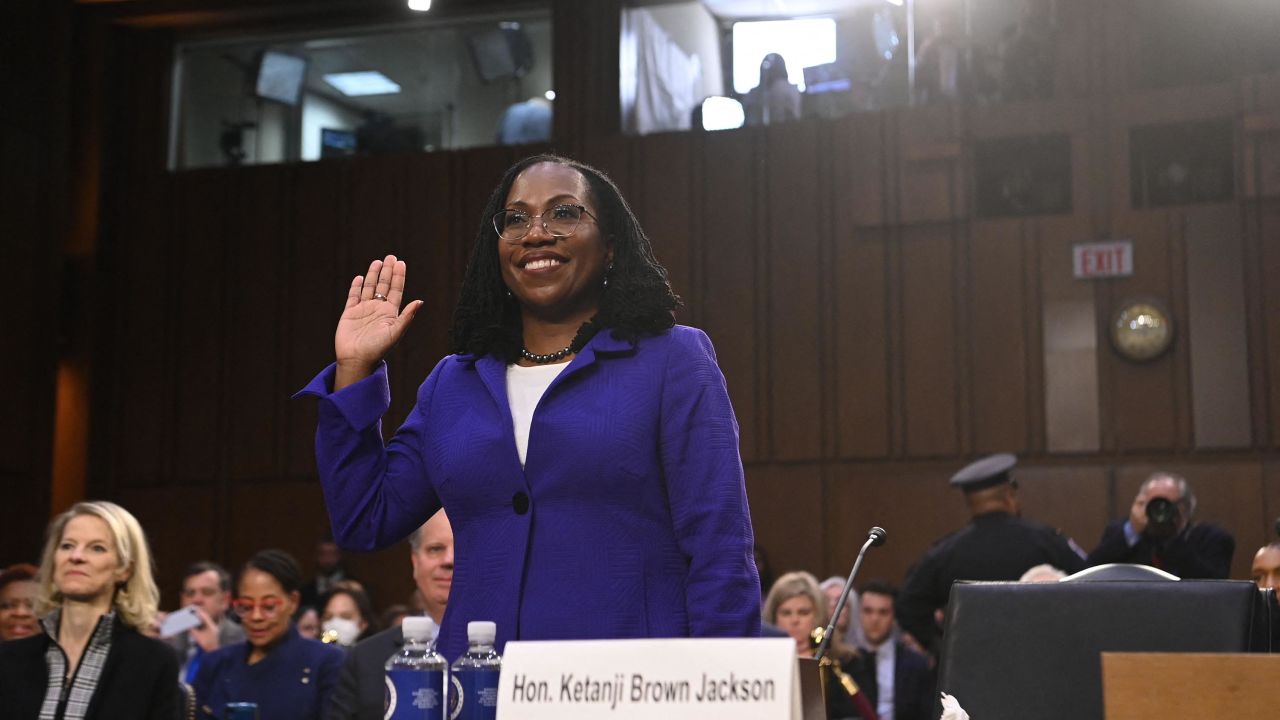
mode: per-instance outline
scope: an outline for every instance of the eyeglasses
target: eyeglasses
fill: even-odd
[[[278,598],[272,598],[268,597],[258,601],[243,599],[238,599],[232,602],[231,606],[236,615],[242,618],[247,618],[257,609],[261,611],[262,615],[268,618],[276,616],[286,604],[285,600]]]
[[[544,229],[554,237],[568,237],[574,233],[584,214],[594,220],[594,216],[581,205],[562,204],[549,209],[537,215],[531,215],[525,211],[510,209],[501,210],[493,216],[492,221],[496,231],[503,240],[512,243],[520,242],[533,228],[535,220],[539,221]]]

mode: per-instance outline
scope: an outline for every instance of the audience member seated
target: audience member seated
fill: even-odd
[[[848,644],[852,647],[861,646],[862,637],[860,623],[850,623],[850,617],[859,605],[859,597],[856,589],[851,588],[844,608],[835,626],[836,633]],[[836,576],[831,576],[820,583],[819,587],[826,599],[826,611],[829,619],[835,608],[846,579]]]
[[[801,97],[798,88],[789,82],[785,59],[777,53],[770,53],[762,60],[760,68],[760,78],[758,86],[749,91],[744,100],[745,122],[747,126],[766,125],[785,122],[799,119],[801,114]]]
[[[342,646],[349,647],[378,631],[372,605],[367,594],[363,590],[339,587],[330,591],[325,597],[322,603],[323,611],[321,615],[322,639],[333,641]]]
[[[386,608],[382,613],[380,617],[380,625],[384,628],[391,628],[401,625],[403,619],[413,613],[412,609],[407,605],[403,604],[396,604]]]
[[[0,643],[32,636],[40,632],[38,620],[34,612],[34,606],[37,593],[36,579],[37,567],[27,564],[16,564],[0,573]]]
[[[182,581],[182,602],[185,607],[194,607],[202,622],[201,626],[165,640],[178,652],[181,677],[188,684],[193,682],[204,655],[225,646],[241,642],[245,639],[244,630],[227,615],[231,597],[231,581],[229,573],[219,565],[211,562],[198,562],[188,567]]]
[[[263,550],[252,557],[241,570],[233,609],[240,618],[247,637],[246,642],[222,648],[204,657],[194,683],[199,718],[217,720],[224,717],[226,704],[236,702],[252,702],[258,704],[259,720],[317,720],[327,705],[341,667],[343,652],[337,648],[300,637],[290,621],[298,605],[301,570],[294,558],[281,550]]]
[[[341,550],[331,537],[317,542],[315,560],[317,574],[300,589],[300,600],[302,605],[322,609],[321,601],[326,594],[345,581],[354,581],[344,569]],[[356,587],[360,587],[357,581]]]
[[[551,102],[544,97],[533,97],[524,101],[513,104],[506,109],[499,123],[496,138],[499,145],[518,145],[550,141],[552,132],[553,110]]]
[[[1252,578],[1260,589],[1271,588],[1280,594],[1280,541],[1276,541],[1260,548],[1255,555],[1252,562]]]
[[[934,681],[928,658],[894,637],[896,589],[883,581],[872,581],[863,586],[859,606],[859,618],[865,643],[846,669],[854,678],[881,720],[925,720],[932,706]]]
[[[402,648],[404,641],[401,625],[396,624],[356,645],[348,654],[330,704],[324,716],[326,720],[381,720],[384,715],[384,665],[388,658]],[[409,537],[410,556],[417,593],[423,600],[426,614],[438,623],[443,621],[453,576],[453,533],[446,513],[442,509]]]
[[[295,626],[299,635],[304,638],[314,640],[319,640],[321,635],[319,614],[315,608],[311,606],[302,606],[295,614]]]
[[[1110,563],[1135,563],[1153,566],[1184,579],[1224,579],[1228,577],[1235,543],[1233,537],[1224,530],[1211,524],[1193,522],[1197,499],[1185,478],[1175,474],[1161,471],[1153,474],[1142,484],[1134,500],[1128,519],[1114,522],[1106,528],[1098,545],[1088,557],[1089,566]]]
[[[1066,573],[1050,564],[1042,564],[1031,568],[1024,573],[1019,579],[1020,582],[1041,583],[1056,582],[1066,577]]]
[[[43,633],[0,644],[0,715],[13,718],[77,718],[111,720],[119,718],[169,720],[177,717],[179,705],[178,664],[171,647],[137,632],[156,615],[159,593],[152,576],[152,558],[142,527],[128,511],[112,502],[80,502],[51,522],[42,556],[35,612],[42,617]]]
[[[776,626],[794,640],[798,657],[814,658],[817,645],[813,631],[825,627],[829,620],[826,600],[815,577],[808,572],[794,571],[781,575],[770,589],[763,606],[763,624]],[[832,660],[831,675],[826,685],[829,719],[859,718],[863,720],[876,720],[868,700],[860,694],[854,680],[842,669],[853,659],[854,651],[837,631],[832,638],[826,656]]]

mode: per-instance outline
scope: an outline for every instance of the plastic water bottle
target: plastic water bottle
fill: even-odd
[[[403,649],[390,657],[386,663],[386,698],[384,720],[444,720],[446,703],[445,692],[448,663],[434,648],[438,627],[430,617],[406,617],[401,625],[405,641]]]
[[[469,647],[467,653],[457,659],[451,668],[450,720],[494,720],[496,716],[499,678],[502,660],[495,648],[496,626],[494,622],[484,621],[472,621],[467,624]]]

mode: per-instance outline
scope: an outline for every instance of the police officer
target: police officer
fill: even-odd
[[[1012,454],[998,454],[983,458],[963,468],[951,478],[950,484],[962,490],[972,516],[971,524],[939,540],[911,570],[898,600],[899,624],[926,648],[932,650],[937,632],[936,614],[946,606],[952,583],[958,580],[1002,581],[1017,580],[1028,569],[1046,562],[1070,574],[1085,568],[1084,554],[1075,543],[1048,526],[1020,517],[1016,481],[1011,473],[1017,462]]]

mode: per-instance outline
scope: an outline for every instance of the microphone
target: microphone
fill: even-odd
[[[848,596],[866,553],[870,547],[883,545],[887,539],[887,532],[882,528],[877,526],[870,529],[866,540],[860,550],[832,614],[829,624],[825,630],[821,643],[815,654],[815,659],[821,662],[829,646],[838,620],[846,604]]]

